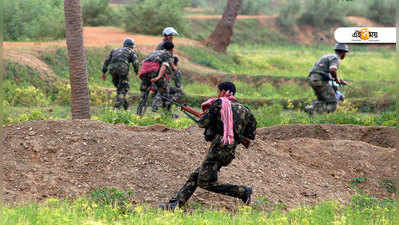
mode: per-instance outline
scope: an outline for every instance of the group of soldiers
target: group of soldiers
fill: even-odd
[[[236,147],[241,144],[248,148],[251,141],[255,139],[257,122],[254,116],[248,108],[239,103],[235,96],[237,90],[233,82],[221,82],[217,88],[217,96],[201,104],[201,113],[186,105],[181,105],[181,110],[199,118],[197,122],[200,127],[205,129],[205,140],[211,142],[209,150],[200,166],[191,173],[183,187],[167,202],[161,204],[160,208],[167,210],[173,210],[177,207],[183,207],[198,187],[217,193],[237,198],[246,204],[250,204],[253,187],[242,185],[225,184],[218,182],[218,174],[221,168],[229,165],[235,157]],[[183,96],[181,81],[181,73],[178,67],[178,58],[173,56],[173,36],[178,34],[175,29],[168,27],[163,30],[164,39],[158,46],[156,50],[152,52],[143,60],[139,76],[141,80],[140,90],[141,94],[136,114],[143,115],[150,91],[154,92],[154,98],[152,106],[152,111],[157,111],[160,105],[170,111],[172,102]],[[323,56],[315,63],[308,75],[309,82],[318,99],[304,109],[312,115],[314,111],[319,113],[328,112],[335,112],[338,102],[343,100],[343,95],[337,90],[337,85],[347,85],[346,81],[338,78],[337,73],[339,66],[340,60],[344,59],[346,54],[349,50],[347,45],[339,43],[334,47],[335,53]],[[135,73],[138,74],[139,66],[137,55],[133,49],[134,41],[128,37],[123,43],[123,48],[117,48],[111,51],[109,57],[105,60],[103,68],[103,79],[106,79],[106,73],[108,69],[112,76],[112,80],[117,90],[115,105],[116,109],[122,106],[127,109],[129,105],[125,97],[129,89],[129,63],[133,64]],[[170,79],[174,79],[175,84],[173,88],[170,84]]]
[[[112,77],[112,81],[116,89],[115,108],[120,109],[122,106],[126,111],[129,107],[127,99],[127,94],[130,88],[129,83],[129,65],[132,64],[135,72],[141,80],[140,91],[140,98],[136,113],[141,116],[145,111],[149,95],[153,93],[152,111],[157,112],[160,106],[171,112],[171,103],[165,99],[177,101],[183,97],[184,93],[182,89],[181,76],[181,72],[178,68],[179,57],[173,55],[174,44],[173,43],[173,37],[179,33],[172,27],[166,27],[162,33],[164,37],[161,43],[157,46],[156,50],[150,53],[143,61],[141,65],[141,71],[139,75],[139,63],[137,54],[134,48],[134,40],[130,38],[126,38],[123,43],[123,47],[114,49],[110,53],[108,57],[104,62],[102,70],[103,74],[101,79],[105,80],[108,69]],[[172,79],[175,85],[170,84]]]

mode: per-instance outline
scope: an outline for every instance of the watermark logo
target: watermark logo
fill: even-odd
[[[337,42],[344,43],[396,43],[396,28],[392,27],[369,27],[371,28],[363,27],[342,27],[337,29],[334,33],[335,39]]]
[[[375,39],[379,38],[378,37],[378,32],[373,32],[371,31],[367,28],[363,28],[359,30],[356,30],[352,35],[353,38],[359,38],[362,40],[366,41],[370,39],[370,38]],[[353,39],[355,40],[357,39]]]

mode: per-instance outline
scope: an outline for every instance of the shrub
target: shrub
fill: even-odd
[[[119,212],[123,213],[127,213],[128,209],[129,211],[130,205],[129,198],[133,196],[133,190],[121,191],[116,188],[105,187],[103,188],[99,188],[92,190],[90,195],[90,199],[101,206],[105,206],[109,205],[115,208],[117,207],[119,208]]]
[[[382,24],[394,26],[395,22],[396,11],[395,2],[394,0],[373,0],[369,1],[371,2],[369,6],[368,15],[371,19],[377,22]]]
[[[299,14],[301,10],[301,1],[299,0],[291,0],[293,1],[289,1],[282,5],[280,9],[278,21],[280,25],[281,26],[287,30],[292,30],[295,25],[296,25],[297,17]]]
[[[116,9],[110,6],[109,5],[109,0],[84,0],[83,3],[83,7],[82,11],[83,15],[83,21],[85,26],[95,26],[116,25],[120,25],[121,23],[122,16],[118,13]]]
[[[48,40],[64,38],[65,36],[64,14],[63,7],[63,0],[14,0],[12,1],[5,1],[3,12],[4,12],[4,40],[12,40],[16,41],[25,40]]]
[[[4,86],[5,94],[5,101],[6,101],[11,105],[37,106],[45,106],[49,104],[49,100],[45,94],[44,95],[43,91],[30,85],[21,87],[14,84],[12,82],[6,81]]]
[[[187,4],[186,1],[180,0],[171,0],[167,1],[159,0],[144,0],[142,2],[127,6],[124,18],[125,26],[126,31],[131,32],[148,34],[153,35],[160,35],[165,27],[174,27],[178,32],[183,33],[185,29],[184,6]]]
[[[270,4],[273,2],[270,0],[243,0],[240,12],[240,14],[258,14],[263,12],[267,12],[266,10],[270,11]]]
[[[344,20],[346,15],[348,11],[347,5],[351,3],[346,3],[342,1],[330,0],[325,0],[321,1],[317,0],[305,0],[304,11],[301,15],[298,22],[304,24],[310,25],[325,29],[327,27],[339,24],[344,24]]]

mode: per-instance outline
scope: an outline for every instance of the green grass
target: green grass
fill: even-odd
[[[40,204],[36,203],[25,205],[11,207],[11,206],[0,205],[0,224],[14,225],[19,224],[45,225],[62,224],[160,224],[235,224],[239,225],[244,224],[271,224],[275,225],[298,224],[356,224],[360,225],[367,224],[397,224],[399,211],[398,203],[391,200],[382,201],[371,197],[355,195],[347,205],[333,201],[326,201],[314,206],[304,206],[292,209],[288,211],[283,211],[277,208],[269,212],[262,211],[249,206],[242,206],[234,213],[225,210],[209,209],[197,209],[190,212],[185,212],[179,209],[172,212],[162,211],[143,205],[128,205],[121,207],[109,204],[101,204],[97,201],[93,201],[87,198],[81,198],[71,201],[66,201],[54,199],[49,199]]]
[[[313,64],[322,56],[333,52],[332,49],[326,49],[326,47],[309,47],[303,48],[296,46],[288,46],[282,47],[268,46],[258,47],[251,51],[251,48],[244,48],[247,50],[242,50],[241,46],[232,46],[229,50],[233,54],[240,59],[241,64],[245,68],[233,67],[232,73],[257,75],[259,74],[281,75],[295,77],[306,77]],[[370,49],[361,49],[357,47],[347,54],[346,58],[341,61],[339,72],[345,79],[356,81],[367,81],[390,80],[396,79],[395,51],[387,49],[380,49],[376,50]]]
[[[337,112],[330,114],[315,115],[311,118],[305,112],[290,110],[292,111],[284,110],[281,105],[276,104],[272,106],[266,106],[255,109],[250,107],[256,118],[258,123],[258,127],[264,127],[276,125],[299,124],[352,124],[368,126],[399,126],[399,111],[392,111],[382,112],[378,114],[364,113],[358,112],[349,105],[344,105],[338,108]],[[181,116],[177,119],[173,119],[169,113],[161,111],[157,113],[148,112],[141,118],[136,115],[136,107],[134,104],[129,111],[115,110],[109,107],[91,107],[92,119],[114,124],[122,123],[131,126],[145,126],[157,124],[162,124],[170,128],[183,129],[195,125],[193,121],[188,118],[176,108],[173,111]],[[55,105],[50,107],[23,107],[3,106],[4,113],[3,117],[5,123],[10,123],[40,120],[59,120],[71,118],[69,106],[59,106]],[[289,104],[288,108],[293,106]]]
[[[269,75],[293,77],[306,77],[313,64],[322,56],[333,51],[324,47],[309,47],[287,46],[277,47],[273,45],[267,46],[245,47],[245,51],[242,46],[234,45],[229,48],[229,54],[225,55],[208,49],[190,46],[180,47],[183,52],[188,55],[193,62],[216,69],[235,74],[260,75]],[[395,60],[396,56],[394,51],[385,49],[376,50],[368,49],[368,51],[355,49],[347,55],[347,56],[341,63],[339,72],[344,79],[355,81],[365,81],[392,80],[396,79],[396,69]]]

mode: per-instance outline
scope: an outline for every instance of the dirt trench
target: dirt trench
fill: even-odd
[[[209,145],[203,138],[201,129],[194,127],[183,130],[173,130],[160,125],[145,127],[128,127],[124,125],[112,125],[97,121],[80,120],[68,121],[48,121],[30,122],[8,125],[3,130],[2,144],[4,168],[4,191],[1,197],[3,201],[13,204],[22,202],[39,201],[51,198],[71,199],[89,193],[92,189],[107,186],[115,187],[123,190],[130,189],[134,192],[133,203],[149,203],[155,206],[160,202],[167,201],[184,183],[188,174],[198,167],[205,155]],[[283,203],[289,208],[304,204],[313,204],[326,199],[345,201],[356,192],[350,185],[351,179],[355,177],[365,177],[368,181],[362,185],[366,193],[381,198],[394,198],[393,194],[388,192],[381,182],[382,179],[392,179],[399,176],[397,131],[393,128],[332,125],[296,125],[259,128],[256,140],[248,150],[238,146],[236,158],[229,166],[221,169],[219,176],[221,182],[254,186],[254,200],[265,196],[273,204]],[[190,202],[198,202],[207,207],[234,209],[242,203],[236,199],[207,192],[199,188]]]

